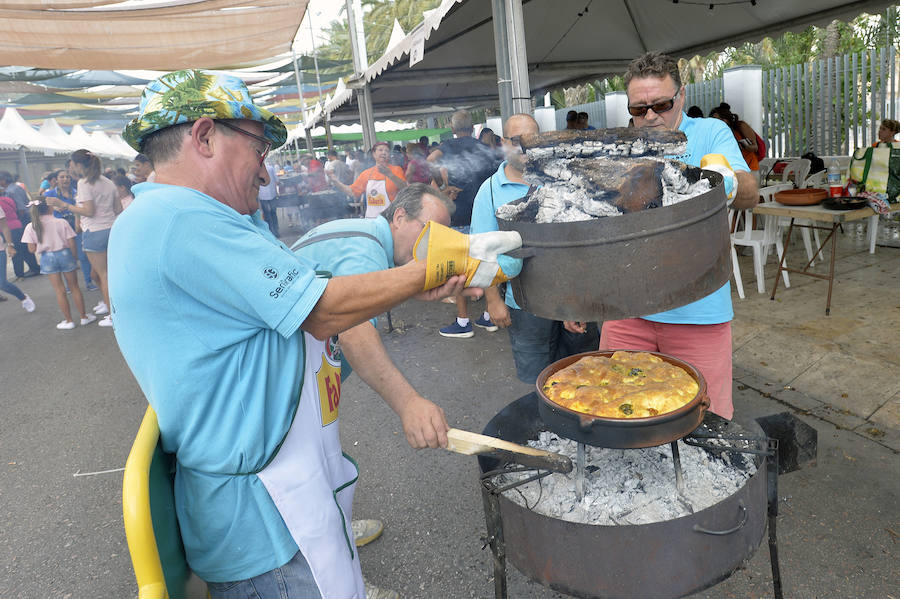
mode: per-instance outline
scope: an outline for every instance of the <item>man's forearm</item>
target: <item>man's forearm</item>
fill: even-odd
[[[354,370],[365,383],[380,395],[391,408],[399,415],[406,404],[417,394],[415,390],[396,367],[388,355],[378,332],[371,322],[365,322],[340,334],[341,349]]]
[[[318,338],[322,339],[346,330],[386,311],[423,290],[425,283],[425,261],[413,261],[403,266],[386,270],[331,279],[312,312],[308,315],[301,328]]]

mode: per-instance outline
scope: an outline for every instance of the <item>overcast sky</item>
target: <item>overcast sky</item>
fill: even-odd
[[[324,41],[322,30],[332,21],[338,19],[346,19],[346,15],[341,12],[346,4],[345,0],[310,0],[306,14],[296,37],[294,47],[298,54],[312,54],[312,47],[310,29],[311,20],[316,39],[316,46],[319,47]]]

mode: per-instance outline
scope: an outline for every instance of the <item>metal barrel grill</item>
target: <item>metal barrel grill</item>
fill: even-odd
[[[768,439],[756,422],[734,424],[707,412],[702,424],[682,439],[687,443],[715,451],[740,452],[756,465],[756,471],[737,492],[706,509],[679,518],[650,524],[609,526],[576,523],[542,515],[511,500],[504,493],[517,486],[550,474],[539,470],[523,481],[510,484],[499,481],[511,466],[493,458],[479,457],[482,492],[489,543],[493,556],[496,599],[506,598],[506,559],[530,579],[562,593],[581,598],[619,598],[652,597],[660,599],[680,597],[703,590],[727,578],[754,554],[766,530],[767,515],[775,597],[782,597],[774,524],[777,502],[777,442]],[[537,438],[541,431],[552,430],[542,418],[541,399],[536,391],[509,404],[488,423],[483,433],[522,444]],[[674,463],[673,470],[680,472],[680,466]],[[602,442],[602,434],[592,440]]]
[[[524,246],[510,255],[525,258],[521,274],[510,281],[516,301],[524,310],[539,316],[556,320],[597,321],[643,316],[685,305],[708,295],[728,282],[732,272],[726,202],[721,174],[703,170],[701,175],[714,185],[709,191],[674,205],[610,217],[567,223],[516,222],[498,218],[499,229],[520,232]],[[690,172],[699,177],[701,171],[693,168]]]

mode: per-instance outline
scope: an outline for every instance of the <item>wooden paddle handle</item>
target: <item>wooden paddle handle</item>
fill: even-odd
[[[511,452],[535,456],[554,457],[558,454],[537,449],[503,440],[498,438],[453,428],[447,431],[448,443],[447,449],[453,452],[466,455],[473,455],[497,449],[504,450]]]

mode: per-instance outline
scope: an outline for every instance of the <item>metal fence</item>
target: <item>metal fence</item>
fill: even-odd
[[[769,157],[799,156],[811,151],[820,156],[847,155],[857,148],[871,145],[877,138],[877,129],[884,118],[896,119],[898,111],[898,67],[895,47],[891,46],[805,63],[762,71],[762,129],[759,133],[767,141]],[[724,100],[724,78],[685,85],[685,110],[692,105],[699,106],[705,115]],[[559,129],[565,129],[565,115],[570,110],[589,112],[591,125],[600,128],[606,127],[604,100],[556,110],[556,122]]]
[[[685,85],[685,113],[689,107],[697,105],[702,110],[704,115],[708,115],[710,111],[724,101],[724,78],[718,78],[718,79],[688,84]]]
[[[798,156],[810,151],[818,155],[847,155],[856,148],[869,145],[877,139],[877,130],[882,119],[897,117],[897,70],[895,50],[892,46],[769,70],[762,73],[763,99],[763,136],[770,141],[770,156]]]

